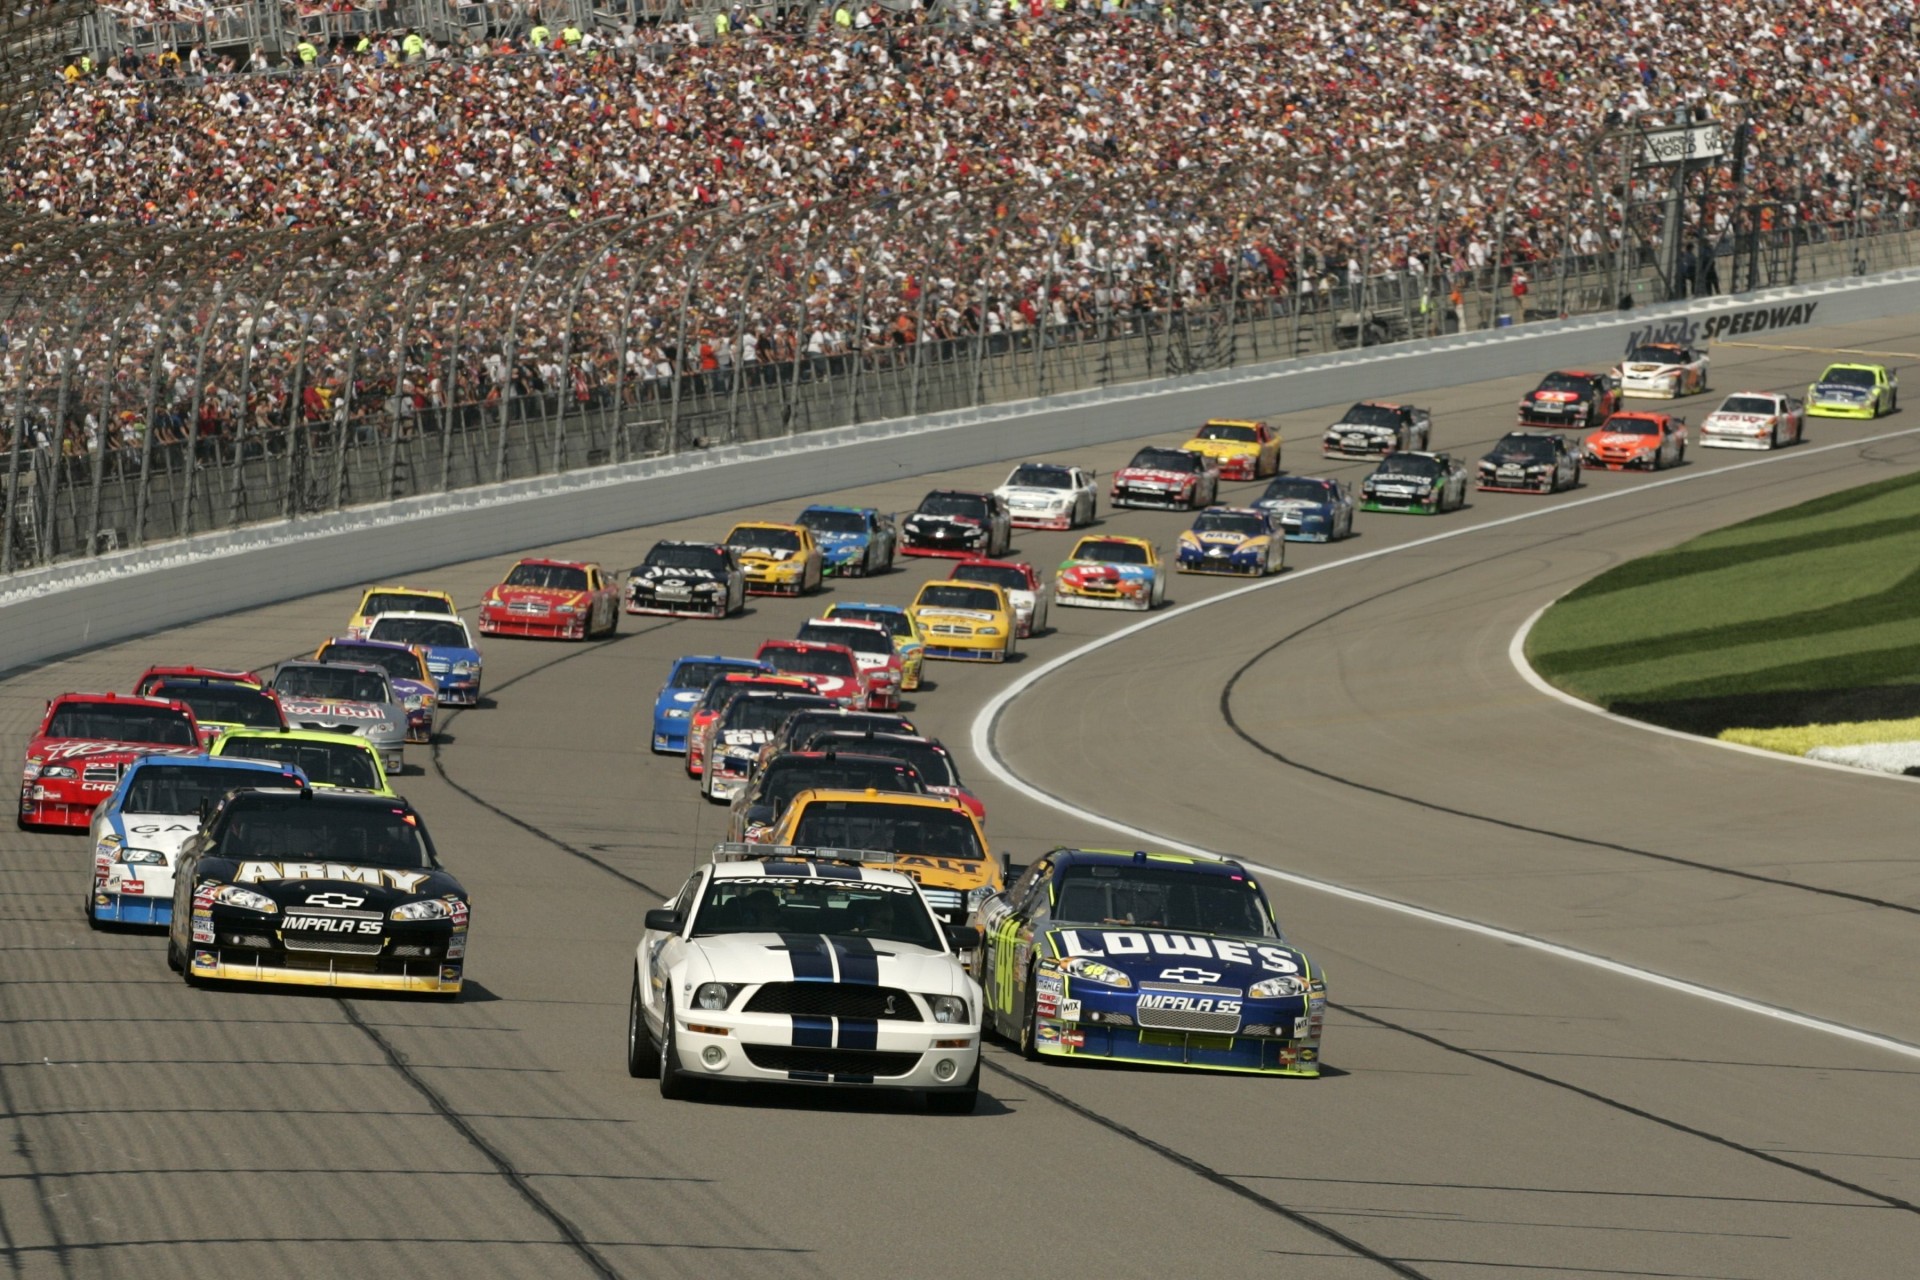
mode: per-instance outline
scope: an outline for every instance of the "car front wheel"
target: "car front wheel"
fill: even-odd
[[[666,1100],[687,1100],[695,1093],[694,1081],[689,1078],[681,1064],[675,1033],[675,1022],[670,996],[662,1006],[662,1033],[658,1043],[659,1047],[657,1071],[660,1094]]]
[[[628,1070],[631,1078],[650,1078],[659,1071],[662,1059],[645,1019],[640,981],[636,972],[631,991],[628,1036]]]

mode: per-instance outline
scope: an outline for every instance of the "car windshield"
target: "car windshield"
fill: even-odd
[[[1253,881],[1239,876],[1200,873],[1150,866],[1083,865],[1067,867],[1056,886],[1052,917],[1055,924],[1136,925],[1247,937],[1275,936],[1262,896]]]
[[[162,682],[155,687],[154,696],[182,701],[189,706],[200,723],[235,724],[251,727],[280,728],[283,723],[275,700],[265,692],[234,685],[188,685]]]
[[[1085,539],[1075,549],[1071,558],[1077,560],[1107,563],[1143,565],[1149,563],[1147,548],[1136,543],[1105,539]]]
[[[368,635],[370,639],[435,648],[472,649],[471,639],[462,622],[456,619],[396,618],[387,616],[375,622]]]
[[[709,885],[693,919],[692,936],[757,933],[858,937],[943,951],[933,919],[915,889],[906,885],[887,885],[844,879],[777,875],[781,864],[772,863],[766,876],[715,878]]]
[[[1250,425],[1215,422],[1208,422],[1197,432],[1197,438],[1205,440],[1217,440],[1247,443],[1256,443],[1258,439],[1257,429]]]
[[[1074,485],[1071,471],[1064,467],[1033,464],[1026,464],[1016,468],[1007,481],[1008,486],[1048,489],[1072,489]]]
[[[811,697],[804,699],[781,696],[752,696],[735,699],[728,707],[722,718],[721,731],[765,731],[771,733],[777,731],[787,718],[797,711],[810,706],[829,705],[825,699]]]
[[[862,512],[817,508],[810,508],[800,513],[797,523],[819,532],[834,533],[862,533],[867,531],[867,518]]]
[[[1514,433],[1503,437],[1492,450],[1492,456],[1498,461],[1551,461],[1554,456],[1554,440],[1550,437],[1525,435]]]
[[[214,839],[214,853],[218,857],[256,861],[317,861],[426,871],[433,866],[418,820],[404,809],[357,805],[336,807],[315,802],[267,806],[255,804],[229,811]]]
[[[284,696],[369,703],[384,703],[392,701],[390,687],[385,677],[379,673],[344,667],[305,666],[284,668],[277,673],[273,685],[274,690]]]
[[[663,544],[655,545],[649,552],[644,563],[645,567],[704,570],[723,575],[727,569],[727,555],[721,549],[708,545]]]
[[[241,736],[225,739],[216,746],[218,755],[290,764],[300,768],[315,785],[378,791],[381,785],[373,752],[366,744],[345,742],[335,743],[288,737]]]
[[[798,551],[801,545],[800,535],[791,529],[759,527],[742,527],[731,531],[726,544],[735,548],[760,551]]]
[[[1203,512],[1194,522],[1192,530],[1197,533],[1220,533],[1239,534],[1249,537],[1260,536],[1269,533],[1265,519],[1257,515],[1241,513]]]
[[[1639,416],[1617,415],[1609,418],[1602,429],[1606,433],[1651,436],[1659,436],[1661,428],[1658,420]]]
[[[792,841],[795,845],[886,850],[897,853],[975,860],[986,856],[971,821],[964,812],[930,805],[861,800],[857,801],[821,801],[808,804],[795,828]]]
[[[1008,591],[1026,591],[1031,589],[1025,572],[1018,568],[1006,565],[974,565],[962,564],[954,567],[951,573],[951,580],[979,582],[997,585]]]
[[[705,689],[717,679],[729,674],[754,669],[745,663],[737,661],[681,661],[674,669],[667,686],[674,690]]]
[[[423,681],[426,677],[419,657],[409,649],[390,648],[379,645],[350,644],[329,644],[323,647],[317,660],[328,663],[346,663],[380,668],[393,678]]]
[[[924,793],[925,789],[915,771],[907,763],[891,760],[811,759],[787,757],[769,762],[759,786],[759,802],[778,815],[799,791],[811,789],[866,790],[900,793]]]
[[[1716,412],[1722,413],[1763,416],[1773,416],[1778,410],[1776,402],[1765,397],[1736,395],[1728,398]]]
[[[920,607],[960,609],[995,612],[1004,608],[999,592],[983,587],[935,582],[923,587],[915,603]]]
[[[1563,373],[1552,373],[1545,377],[1535,391],[1543,392],[1570,393],[1584,397],[1593,394],[1593,385],[1591,378]]]
[[[135,814],[186,815],[198,813],[203,804],[212,807],[230,790],[293,785],[280,775],[249,769],[147,763],[138,769],[130,781],[121,806],[123,812]]]
[[[875,622],[887,628],[890,635],[901,638],[910,638],[912,634],[911,621],[904,612],[891,609],[852,607],[835,605],[830,612],[830,617]]]
[[[1642,345],[1633,349],[1627,358],[1628,363],[1648,363],[1667,364],[1686,363],[1690,357],[1684,349],[1666,345]]]
[[[1378,468],[1375,474],[1381,476],[1396,476],[1426,478],[1437,478],[1443,473],[1440,463],[1434,457],[1415,454],[1398,454]]]
[[[54,713],[44,735],[51,738],[77,739],[173,746],[193,746],[198,742],[192,724],[184,713],[167,708],[80,702],[62,704]]]
[[[810,621],[802,626],[798,639],[804,642],[841,644],[861,654],[892,655],[893,647],[889,635],[883,631],[864,626],[835,625],[831,622]]]
[[[777,646],[762,650],[761,660],[767,662],[779,672],[806,675],[852,677],[858,668],[849,654],[823,647],[800,648],[796,647]]]
[[[1398,427],[1403,420],[1399,409],[1375,404],[1357,403],[1348,410],[1341,420],[1341,425],[1358,426]]]
[[[375,592],[368,596],[362,605],[361,614],[368,617],[388,612],[412,612],[450,615],[454,613],[453,607],[448,601],[435,596],[394,592]]]
[[[1271,500],[1298,501],[1319,503],[1329,501],[1331,486],[1328,482],[1296,477],[1283,477],[1272,481],[1262,496],[1262,501]]]
[[[588,589],[587,571],[582,567],[563,565],[523,563],[514,566],[502,584],[508,586],[581,592]]]
[[[1185,450],[1149,447],[1137,451],[1128,466],[1133,469],[1159,470],[1174,472],[1191,473],[1200,471],[1204,465],[1197,455]]]
[[[1835,384],[1871,389],[1877,385],[1876,373],[1872,370],[1866,369],[1834,366],[1829,368],[1822,376],[1821,383],[1830,385]]]
[[[917,509],[917,514],[941,516],[961,516],[984,520],[989,516],[990,510],[987,500],[977,494],[943,491],[937,491],[926,495]]]

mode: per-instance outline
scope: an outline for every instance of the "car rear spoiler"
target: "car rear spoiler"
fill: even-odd
[[[713,864],[732,862],[776,860],[792,860],[863,864],[889,864],[895,861],[897,855],[890,851],[826,847],[775,845],[730,841],[716,844],[710,854]]]

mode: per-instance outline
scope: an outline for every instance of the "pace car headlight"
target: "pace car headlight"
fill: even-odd
[[[1255,998],[1285,998],[1304,994],[1307,989],[1305,981],[1298,976],[1285,976],[1267,979],[1252,985],[1248,990],[1248,996]]]
[[[709,1011],[719,1011],[727,1008],[743,984],[715,982],[701,983],[693,995],[693,1006],[699,1009]]]
[[[442,898],[420,900],[400,905],[391,911],[390,918],[395,921],[408,922],[432,921],[452,918],[456,914],[451,903]]]
[[[964,1023],[969,1020],[969,1009],[966,1000],[960,997],[947,995],[936,995],[928,998],[928,1003],[936,1022],[949,1024]]]
[[[278,906],[273,900],[262,894],[234,885],[226,885],[218,889],[213,896],[213,900],[218,904],[270,914],[278,912]]]
[[[1092,958],[1083,956],[1067,958],[1058,962],[1057,966],[1078,980],[1130,990],[1133,985],[1131,977],[1123,971]]]
[[[167,864],[167,856],[160,851],[151,849],[126,848],[119,853],[116,860],[124,864],[141,865],[156,865],[163,866]]]

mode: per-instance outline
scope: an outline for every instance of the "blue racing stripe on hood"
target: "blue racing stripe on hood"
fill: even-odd
[[[834,967],[825,941],[820,935],[781,933],[780,937],[788,954],[793,977],[797,981],[830,982],[834,980]]]
[[[840,973],[840,982],[854,985],[877,986],[879,974],[875,949],[870,939],[859,937],[834,937],[828,939],[833,949]]]
[[[871,1051],[877,1049],[877,1020],[861,1018],[839,1018],[838,1023],[837,1047],[843,1049]]]

